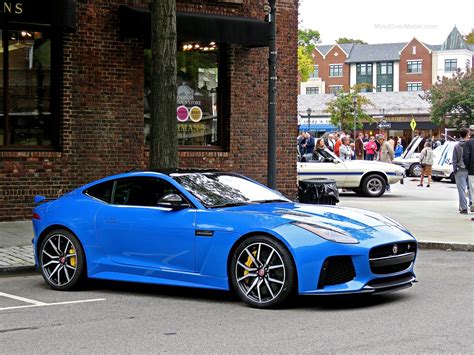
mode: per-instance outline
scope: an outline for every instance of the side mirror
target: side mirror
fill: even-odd
[[[166,208],[170,208],[174,210],[178,210],[188,208],[190,207],[190,204],[185,201],[183,201],[182,197],[176,194],[171,193],[164,196],[158,201],[157,206],[158,207]]]

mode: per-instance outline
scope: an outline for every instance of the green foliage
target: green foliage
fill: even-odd
[[[311,54],[315,47],[320,41],[320,35],[319,31],[310,29],[299,29],[298,32],[298,46],[304,48],[308,54]]]
[[[313,60],[310,54],[307,53],[304,47],[299,46],[298,49],[298,68],[300,79],[302,82],[306,82],[308,79],[310,74],[313,72],[314,68],[313,64]]]
[[[359,39],[355,39],[343,37],[342,37],[335,41],[339,44],[351,43],[358,44],[366,44],[368,43],[364,41]]]
[[[340,93],[332,100],[327,103],[324,112],[330,113],[330,123],[335,126],[340,127],[345,131],[351,131],[354,127],[354,118],[355,114],[354,109],[354,98],[356,98],[357,113],[355,118],[356,120],[356,126],[358,129],[362,128],[364,122],[372,122],[373,121],[372,117],[365,112],[364,108],[368,106],[373,106],[373,103],[365,96],[359,94],[363,88],[369,86],[365,84],[358,84],[351,88],[351,93]]]
[[[432,104],[431,111],[431,121],[438,125],[446,124],[451,127],[459,128],[463,126],[468,126],[474,124],[474,78],[471,70],[464,72],[459,71],[450,78],[444,77],[439,82],[434,85],[430,91],[425,92],[423,98]]]
[[[465,36],[465,39],[466,43],[470,44],[474,44],[474,31],[473,29],[470,33]]]

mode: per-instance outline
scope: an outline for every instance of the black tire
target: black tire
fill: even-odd
[[[352,191],[356,193],[358,196],[362,196],[364,195],[364,191],[360,188],[353,188]]]
[[[79,288],[79,287],[86,278],[86,264],[84,251],[81,244],[76,236],[72,233],[66,230],[60,229],[49,232],[43,240],[40,247],[38,255],[39,263],[39,268],[47,284],[54,289],[67,291]]]
[[[382,196],[385,192],[387,183],[386,185],[385,179],[381,176],[376,174],[372,174],[365,177],[362,182],[362,189],[365,195],[369,197],[378,197]]]
[[[443,178],[442,177],[432,176],[432,180],[438,182],[442,181]]]
[[[233,289],[242,301],[253,307],[262,309],[282,307],[287,304],[295,293],[297,285],[296,269],[292,257],[290,253],[283,244],[271,237],[270,236],[254,236],[244,240],[238,246],[233,253],[230,265],[230,276]],[[252,253],[252,257],[247,253]]]
[[[411,177],[420,177],[421,175],[421,164],[417,163],[415,163],[411,165],[408,172]]]

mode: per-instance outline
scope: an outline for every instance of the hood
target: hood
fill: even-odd
[[[369,211],[359,209],[322,205],[318,205],[291,203],[274,203],[270,204],[260,204],[237,207],[228,212],[234,213],[249,214],[260,220],[261,225],[276,227],[283,224],[295,222],[301,222],[320,226],[324,228],[336,229],[340,229],[353,236],[361,240],[371,238],[381,227],[385,227],[408,233],[403,226],[392,220],[379,214]],[[238,219],[242,221],[246,218]]]

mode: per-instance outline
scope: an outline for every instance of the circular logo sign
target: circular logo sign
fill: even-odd
[[[195,106],[190,109],[189,114],[190,119],[194,122],[198,122],[202,119],[203,113],[200,107],[196,106]]]
[[[179,106],[177,109],[177,117],[178,121],[183,122],[187,121],[189,114],[187,107],[183,106]]]

